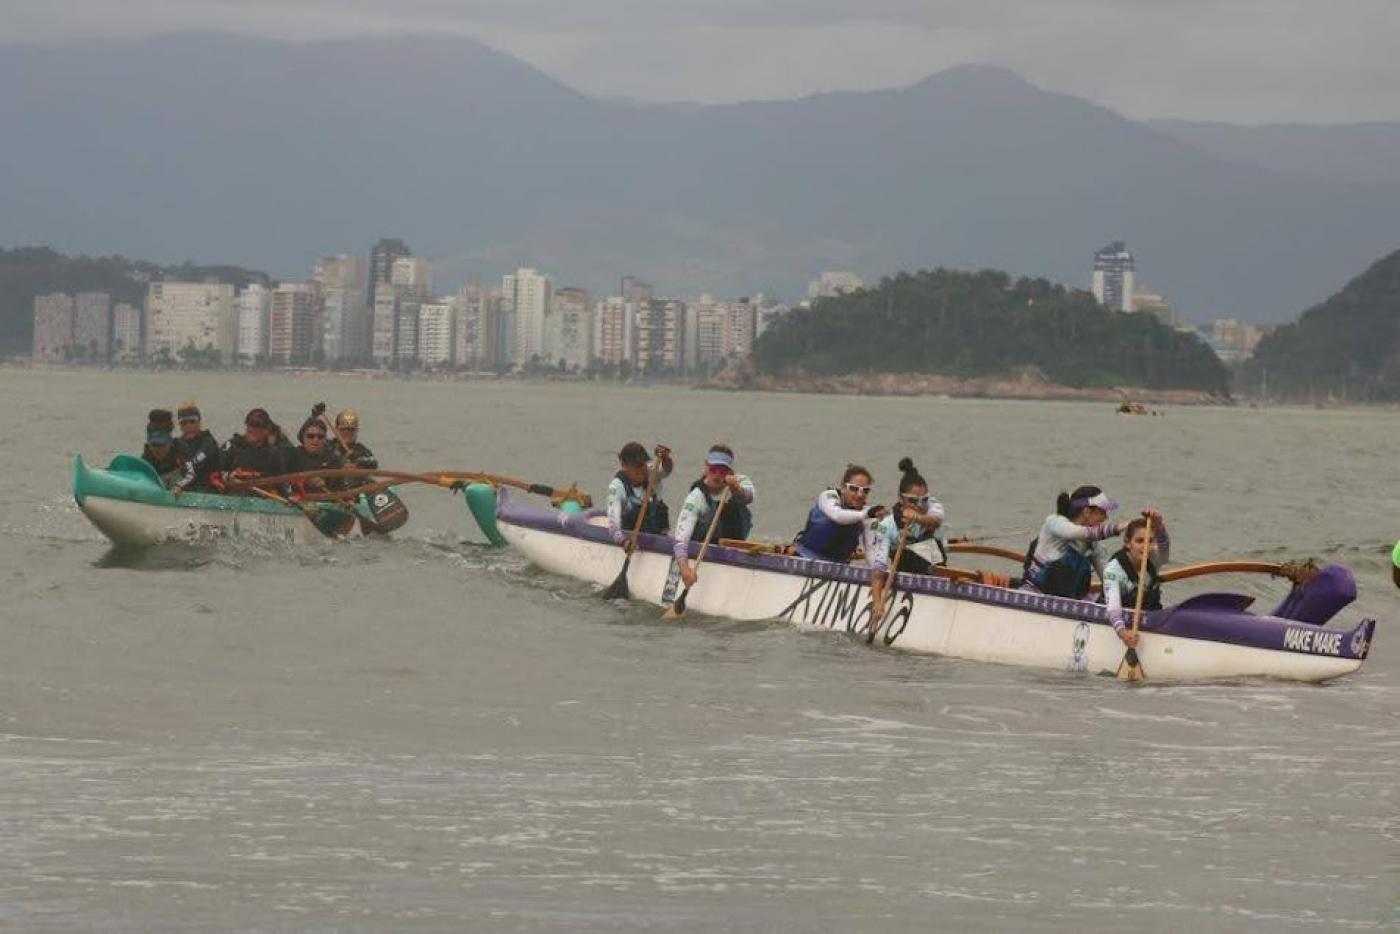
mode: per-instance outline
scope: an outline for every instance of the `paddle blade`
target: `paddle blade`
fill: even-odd
[[[394,531],[406,524],[409,514],[406,506],[392,490],[385,489],[364,497],[364,504],[368,512],[368,516],[362,516],[362,523],[369,532],[386,533]]]
[[[602,598],[606,600],[627,599],[631,596],[627,581],[627,576],[631,555],[629,554],[626,558],[617,578],[602,592]]]
[[[680,594],[670,607],[667,608],[662,617],[663,620],[672,620],[680,618],[685,612],[686,608],[686,599],[689,591],[689,587],[685,587]]]
[[[1145,680],[1146,676],[1143,670],[1135,648],[1128,648],[1117,672],[1118,680],[1135,681]]]
[[[349,511],[332,506],[321,506],[312,508],[307,512],[308,517],[319,532],[328,537],[336,538],[343,537],[353,530],[356,520],[355,514]]]

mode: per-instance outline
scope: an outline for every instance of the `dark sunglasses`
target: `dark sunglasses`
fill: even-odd
[[[307,432],[304,436],[306,440],[324,440],[327,436],[323,433],[319,433]]]

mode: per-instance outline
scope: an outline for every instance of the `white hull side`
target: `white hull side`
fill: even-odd
[[[1121,642],[1110,626],[1001,606],[902,591],[890,603],[876,638],[897,649],[973,660],[1054,670],[1114,673],[1125,653]],[[698,612],[742,620],[783,620],[806,630],[868,631],[870,610],[868,586],[850,583],[708,562],[687,599],[687,607]],[[1361,660],[1281,651],[1144,632],[1139,647],[1139,658],[1149,680],[1161,681],[1262,677],[1319,682],[1358,670]],[[500,522],[501,534],[533,563],[549,571],[604,586],[612,582],[623,564],[623,553],[617,546]],[[639,551],[633,556],[628,575],[631,597],[660,605],[670,604],[679,588],[671,556]]]
[[[252,538],[300,544],[323,537],[305,516],[165,506],[88,495],[79,507],[92,523],[117,545],[141,546],[170,541],[201,543],[229,538]]]

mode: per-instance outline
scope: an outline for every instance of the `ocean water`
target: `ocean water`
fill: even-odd
[[[1170,408],[1162,418],[1117,417],[1108,405],[710,393],[682,389],[0,369],[0,466],[8,486],[0,519],[0,928],[30,931],[725,930],[1358,931],[1400,928],[1400,638],[1387,552],[1400,531],[1393,476],[1400,457],[1400,416],[1388,412]],[[852,460],[874,471],[878,500],[890,501],[900,456],[912,455],[947,508],[952,534],[1003,534],[1019,549],[1065,487],[1094,481],[1130,508],[1153,505],[1166,512],[1177,561],[1314,556],[1353,567],[1361,597],[1344,615],[1379,618],[1374,654],[1359,674],[1321,686],[1261,682],[1131,687],[1110,679],[1015,669],[870,648],[847,637],[699,617],[663,624],[655,607],[603,604],[588,586],[533,570],[516,553],[485,547],[459,497],[423,486],[405,493],[414,518],[392,541],[114,551],[71,501],[70,461],[140,448],[146,409],[195,397],[220,440],[257,404],[294,429],[314,401],[360,410],[364,437],[387,468],[490,470],[557,485],[575,480],[600,498],[623,441],[668,442],[681,463],[666,493],[674,509],[710,441],[728,440],[758,487],[756,535],[790,537],[814,495]],[[1253,578],[1208,578],[1198,584],[1277,598],[1279,584]]]

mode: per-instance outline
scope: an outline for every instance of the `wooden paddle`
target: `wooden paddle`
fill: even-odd
[[[354,513],[332,507],[318,507],[314,505],[299,503],[260,487],[249,487],[252,493],[301,511],[319,532],[330,538],[343,538],[354,526],[356,518]]]
[[[1150,515],[1146,520],[1145,528],[1147,541],[1140,564],[1136,592],[1133,623],[1131,632],[1135,638],[1139,632],[1144,598],[1148,583],[1146,575],[1153,542],[1152,521]],[[1129,646],[1117,671],[1118,680],[1131,681],[1146,680],[1135,646]]]
[[[705,556],[706,551],[719,524],[719,518],[730,497],[730,489],[726,487],[718,503],[692,569],[697,572]],[[687,585],[678,597],[663,614],[662,620],[671,620],[676,619],[684,614],[686,607],[686,600],[692,585]]]
[[[1164,571],[1160,576],[1161,582],[1169,582],[1218,573],[1263,573],[1288,578],[1296,584],[1303,584],[1318,572],[1319,568],[1313,559],[1305,561],[1291,561],[1280,563],[1274,563],[1248,560],[1207,562],[1177,567]]]
[[[604,599],[628,599],[630,595],[627,579],[627,575],[632,555],[635,551],[650,503],[657,476],[660,470],[660,458],[657,458],[655,466],[648,473],[648,480],[638,516],[625,551],[626,555],[621,570],[611,585],[605,589],[602,595]]]
[[[952,553],[975,554],[1006,558],[1020,564],[1024,562],[1024,552],[1016,552],[1012,550],[996,546],[981,544],[965,540],[953,540],[948,545],[948,551]]]
[[[872,594],[871,619],[866,638],[866,644],[872,644],[884,614],[885,595],[892,591],[905,548],[910,530],[914,523],[912,518],[902,529],[895,555],[884,581],[884,586],[877,589],[874,585],[880,578],[872,576]]]
[[[574,486],[561,490],[548,486],[494,474],[463,472],[417,473],[390,470],[344,467],[340,468],[326,468],[261,478],[230,485],[231,489],[252,485],[253,482],[276,483],[315,479],[366,479],[387,478],[397,482],[418,482],[455,489],[467,483],[481,482],[496,486],[511,486],[528,492],[551,497],[551,501],[561,502],[567,499],[577,502],[584,508],[590,508],[593,504],[591,497]]]

